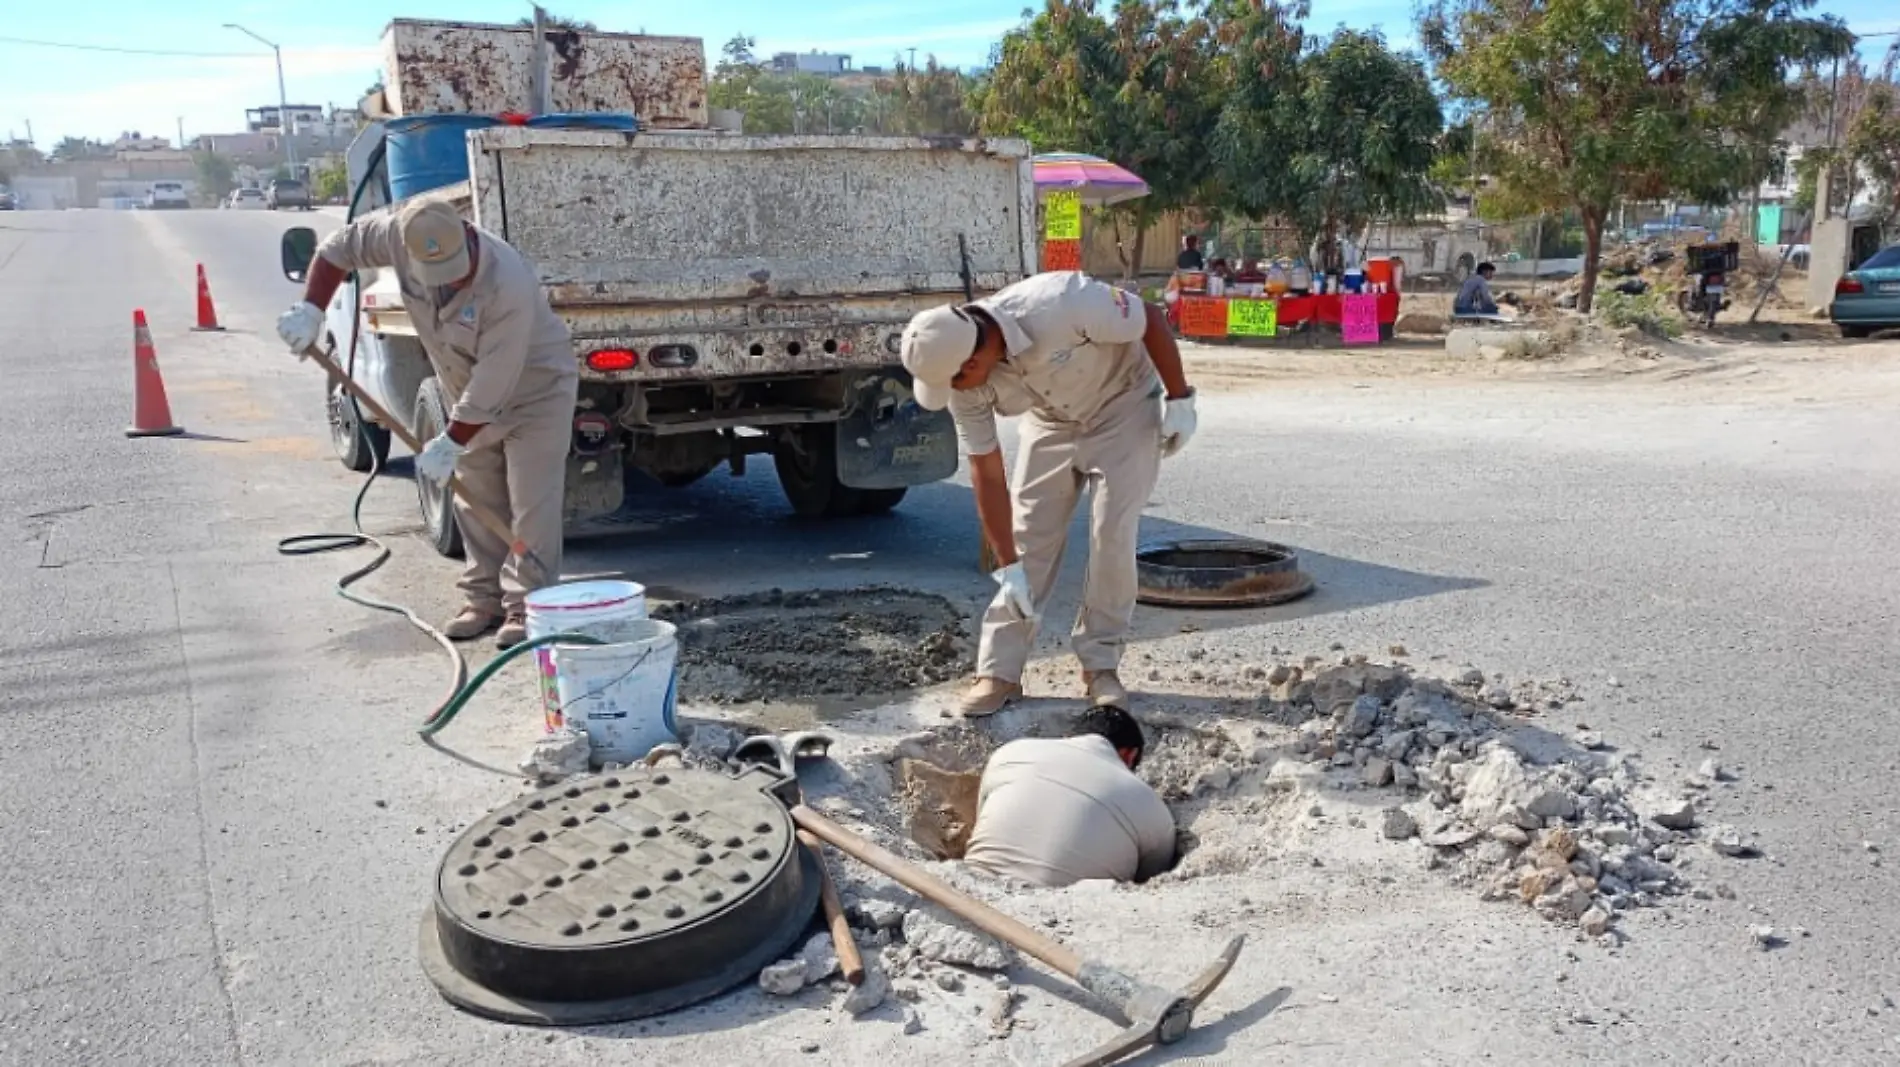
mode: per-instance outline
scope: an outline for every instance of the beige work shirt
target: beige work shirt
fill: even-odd
[[[995,416],[1016,416],[1032,411],[1045,422],[1086,427],[1111,404],[1134,390],[1160,397],[1162,385],[1141,341],[1147,325],[1145,304],[1138,297],[1076,272],[1050,272],[1024,279],[975,304],[995,320],[1003,334],[1008,357],[993,369],[984,387],[954,391],[949,408],[968,455],[984,455],[1000,449]]]
[[[1107,739],[1096,734],[1062,739],[1021,739],[1002,746],[986,764],[979,789],[979,811],[964,859],[972,867],[1052,888],[1092,879],[1137,880],[1164,872],[1173,860],[1176,842],[1173,816],[1156,792],[1128,769]]]
[[[387,267],[396,271],[407,311],[428,354],[446,396],[456,398],[448,417],[458,422],[506,427],[515,411],[576,391],[579,371],[569,332],[549,306],[533,264],[499,237],[477,227],[476,273],[470,284],[458,291],[430,287],[413,278],[393,213],[379,213],[356,221],[328,236],[317,252],[345,272]]]

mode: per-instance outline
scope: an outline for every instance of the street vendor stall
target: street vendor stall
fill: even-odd
[[[1176,272],[1166,295],[1170,320],[1183,336],[1203,338],[1266,338],[1316,325],[1337,327],[1345,344],[1369,344],[1391,339],[1400,308],[1399,281],[1403,266],[1394,260],[1371,259],[1362,270],[1353,270],[1341,276],[1309,276],[1302,268],[1292,274],[1304,284],[1301,289],[1287,290],[1276,267],[1275,282],[1266,285],[1224,286],[1201,272]]]
[[[1095,156],[1078,153],[1059,152],[1039,154],[1031,158],[1033,178],[1044,212],[1043,271],[1082,270],[1082,206],[1103,207],[1148,195],[1150,189],[1141,178],[1122,167]]]

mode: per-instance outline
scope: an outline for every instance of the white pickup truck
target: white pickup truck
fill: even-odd
[[[477,225],[501,235],[538,265],[550,303],[572,331],[582,378],[567,477],[569,527],[608,525],[623,506],[628,470],[670,487],[690,484],[724,464],[740,475],[749,455],[770,454],[791,507],[802,516],[840,517],[889,511],[911,486],[943,479],[956,470],[956,443],[948,418],[917,407],[897,358],[902,327],[920,309],[1001,288],[1034,269],[1034,192],[1027,145],[1020,141],[848,136],[752,136],[706,128],[645,129],[631,133],[501,126],[468,133],[469,181],[418,195],[445,198]],[[328,347],[420,438],[440,429],[446,406],[388,271],[345,284],[329,311]],[[380,125],[372,124],[348,153],[354,216],[390,208]],[[364,470],[389,441],[381,427],[359,435],[349,405],[333,392],[328,404],[336,450],[350,468]],[[452,554],[460,541],[444,497],[425,488],[421,508],[436,548]],[[301,228],[285,237],[285,273],[299,278],[315,236]],[[590,48],[638,49],[634,35],[584,34]],[[455,32],[520,33],[502,28],[457,26]]]

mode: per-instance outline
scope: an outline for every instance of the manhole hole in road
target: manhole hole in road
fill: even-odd
[[[1246,539],[1204,539],[1161,542],[1142,546],[1137,552],[1138,600],[1151,605],[1182,607],[1256,607],[1283,603],[1304,596],[1313,590],[1313,580],[1299,569],[1297,554],[1285,545]]]
[[[797,848],[777,775],[756,768],[736,777],[713,771],[631,769],[556,785],[507,804],[477,821],[450,847],[438,870],[434,906],[422,925],[423,968],[448,1000],[467,1010],[502,1020],[547,1025],[580,1025],[627,1019],[672,1010],[744,982],[789,948],[811,920],[819,884],[808,850]]]
[[[681,658],[680,699],[691,702],[744,703],[766,700],[781,702],[887,694],[939,684],[967,673],[972,662],[961,613],[944,598],[904,590],[863,589],[843,591],[773,592],[751,596],[703,600],[663,606],[652,614],[678,626]]]

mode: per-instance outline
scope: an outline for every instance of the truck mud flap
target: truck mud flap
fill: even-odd
[[[947,412],[929,412],[916,405],[907,375],[900,371],[869,375],[855,383],[846,415],[836,424],[838,480],[848,487],[863,489],[892,489],[938,481],[956,473],[958,453],[954,424]]]

